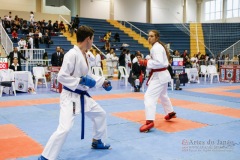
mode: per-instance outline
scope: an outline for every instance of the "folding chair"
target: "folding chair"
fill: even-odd
[[[103,76],[103,71],[101,67],[92,67],[91,72],[92,70],[92,74],[94,74],[94,75],[103,77],[104,75]]]
[[[8,87],[9,90],[9,94],[10,93],[10,89],[9,88],[12,88],[13,91],[15,96],[16,96],[15,84],[14,77],[14,71],[10,69],[3,69],[1,70],[0,71],[0,97],[2,97],[2,93],[4,89],[4,88]]]
[[[37,90],[37,87],[39,79],[43,79],[45,82],[46,89],[47,87],[48,89],[47,84],[47,80],[46,79],[44,67],[33,67],[33,74],[35,78],[35,90]]]
[[[121,74],[120,79],[124,79],[125,81],[125,86],[127,86],[128,80],[129,75],[128,74],[126,68],[122,66],[119,66],[118,69],[120,73]]]

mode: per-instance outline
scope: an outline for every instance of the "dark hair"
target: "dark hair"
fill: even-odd
[[[93,38],[94,30],[90,27],[86,26],[82,25],[84,26],[80,26],[77,31],[76,36],[77,34],[77,42],[82,42],[88,37],[90,37],[91,40]]]

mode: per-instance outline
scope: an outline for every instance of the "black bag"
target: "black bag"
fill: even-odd
[[[188,78],[187,73],[181,73],[183,74],[179,74],[179,79],[181,84],[184,83],[182,84],[187,83],[188,83]]]

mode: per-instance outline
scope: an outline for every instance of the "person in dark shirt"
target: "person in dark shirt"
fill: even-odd
[[[18,58],[14,57],[13,62],[10,66],[9,69],[12,69],[14,71],[21,71],[21,67],[18,63]]]
[[[14,49],[12,53],[11,51],[8,57],[9,60],[10,58],[10,64],[14,63],[13,62],[13,59],[16,58],[18,59],[18,63],[20,68],[21,68],[21,59],[28,60],[21,54],[22,53],[18,51],[17,47],[14,47]]]
[[[56,52],[52,54],[51,60],[52,66],[62,66],[64,55],[63,53],[62,55],[61,51],[60,53],[61,49],[58,45],[56,48]]]
[[[143,59],[142,58],[141,54],[139,54],[135,57],[137,57],[138,61],[134,63],[133,64],[131,72],[130,71],[129,81],[134,89],[135,92],[139,92],[141,87],[142,87],[143,81],[144,81],[144,77],[146,73],[146,66],[143,66],[139,64],[139,60]]]

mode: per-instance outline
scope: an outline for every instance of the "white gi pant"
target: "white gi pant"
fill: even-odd
[[[60,111],[59,124],[57,130],[53,133],[45,147],[42,156],[50,160],[55,160],[57,157],[66,139],[68,134],[74,123],[75,116],[73,113],[73,107],[70,105],[65,105],[68,104],[61,101],[65,101],[68,101],[64,99],[62,100],[62,96],[61,94]],[[85,95],[84,97],[85,105],[89,106],[84,108],[91,108],[86,110],[85,111],[85,116],[86,116],[92,120],[93,124],[93,138],[97,140],[107,137],[106,136],[107,129],[106,124],[106,112],[102,109],[98,103],[97,103],[91,98]],[[64,89],[63,92],[67,92]],[[68,98],[70,97],[65,97]]]
[[[113,66],[107,66],[108,74],[109,76],[113,76],[114,72],[114,70]]]
[[[144,96],[145,111],[146,119],[147,120],[155,120],[156,109],[157,101],[158,103],[158,98],[160,98],[162,106],[163,106],[165,114],[167,114],[173,112],[173,108],[170,100],[167,93],[168,83],[163,83],[159,82],[159,79],[151,79],[151,81],[148,85],[147,91],[146,92]]]

